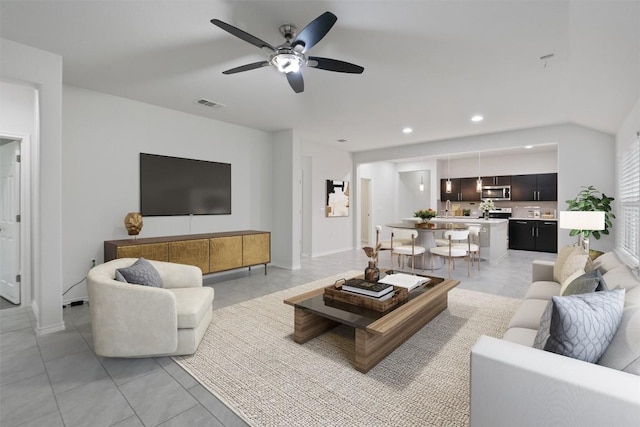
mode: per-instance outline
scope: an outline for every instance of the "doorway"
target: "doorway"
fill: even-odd
[[[20,140],[5,138],[0,138],[0,198],[2,205],[0,213],[0,308],[6,308],[19,306],[21,302],[21,228],[20,223],[21,191],[21,171]]]

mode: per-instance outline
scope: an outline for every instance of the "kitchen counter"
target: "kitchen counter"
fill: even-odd
[[[541,221],[558,221],[558,218],[544,218],[522,217],[512,217],[509,219],[514,220],[526,220],[530,221],[534,220]]]
[[[445,218],[437,217],[430,220],[436,224],[449,223],[461,223],[471,225],[481,225],[481,232],[479,233],[480,241],[480,258],[492,262],[497,262],[507,255],[508,247],[508,237],[509,219],[493,218],[486,219],[482,218],[462,217],[451,217]]]

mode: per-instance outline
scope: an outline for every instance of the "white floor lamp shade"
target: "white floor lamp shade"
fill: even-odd
[[[584,236],[584,231],[588,231],[605,230],[605,211],[560,211],[559,226],[561,229],[580,230],[580,243],[587,254],[589,250],[589,242]]]

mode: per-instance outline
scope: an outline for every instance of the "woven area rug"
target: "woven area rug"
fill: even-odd
[[[480,335],[501,336],[521,300],[459,289],[450,290],[448,308],[365,375],[353,369],[354,352],[353,329],[340,326],[302,345],[293,342],[293,307],[283,304],[284,299],[318,287],[330,285],[340,278],[357,276],[360,271],[351,271],[214,311],[213,321],[194,355],[173,358],[215,395],[248,423],[255,426],[467,426],[469,417],[469,371],[470,349]]]

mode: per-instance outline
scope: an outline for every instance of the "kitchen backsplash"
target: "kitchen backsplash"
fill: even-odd
[[[493,202],[497,208],[512,208],[512,218],[533,218],[540,217],[541,219],[550,218],[557,218],[558,214],[558,202],[537,202],[533,201],[529,202],[499,201]],[[459,214],[464,209],[471,209],[470,217],[476,217],[480,216],[478,207],[480,202],[451,202],[451,210],[450,215],[455,215],[457,210]],[[445,208],[445,202],[439,202],[439,214],[444,216]]]

